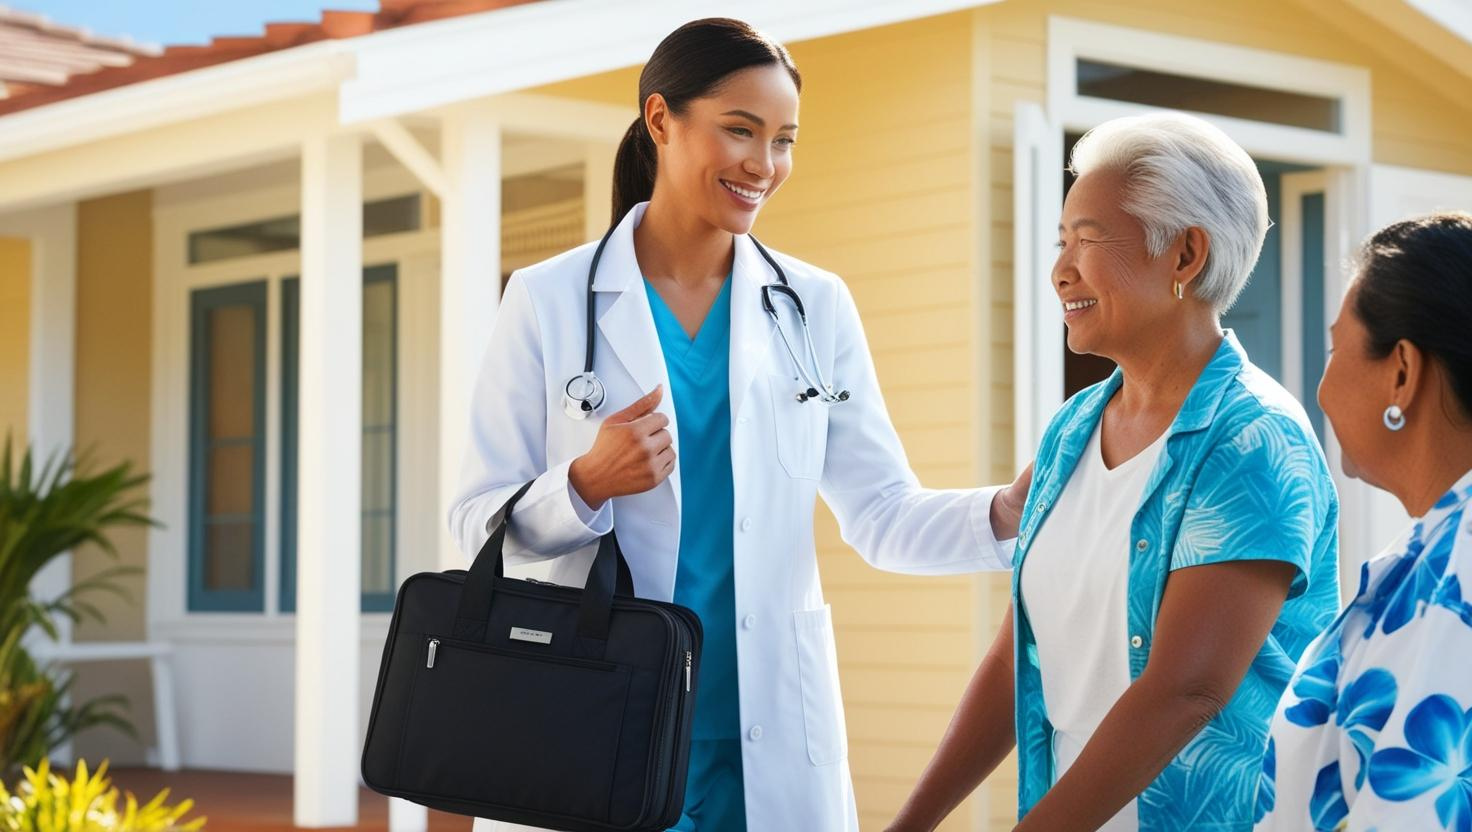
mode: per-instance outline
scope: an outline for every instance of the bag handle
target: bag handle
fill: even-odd
[[[505,539],[515,505],[530,489],[532,481],[519,488],[503,507],[501,520],[481,548],[470,568],[462,591],[454,626],[455,638],[484,642],[494,595],[494,583],[504,575],[503,552]],[[613,530],[601,537],[598,550],[583,590],[579,616],[579,636],[600,642],[595,651],[600,654],[607,639],[614,594],[634,598],[632,575]]]

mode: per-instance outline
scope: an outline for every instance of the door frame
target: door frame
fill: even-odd
[[[1282,317],[1282,385],[1302,400],[1308,393],[1303,375],[1303,338],[1302,317],[1304,309],[1302,260],[1304,253],[1302,234],[1302,198],[1308,194],[1323,193],[1325,197],[1325,288],[1323,301],[1326,322],[1332,320],[1337,307],[1337,294],[1329,291],[1328,281],[1332,270],[1328,258],[1330,244],[1329,229],[1334,228],[1336,207],[1333,197],[1337,192],[1335,177],[1327,170],[1281,174],[1280,264]]]

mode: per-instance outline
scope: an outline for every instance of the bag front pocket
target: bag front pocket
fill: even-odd
[[[616,759],[630,680],[629,669],[610,663],[563,657],[531,655],[469,642],[427,638],[423,662],[418,669],[397,780],[406,791],[601,821],[607,821]]]
[[[805,730],[810,762],[816,766],[830,765],[847,757],[846,728],[839,686],[837,661],[831,621],[831,607],[825,606],[819,609],[794,612],[794,618]]]

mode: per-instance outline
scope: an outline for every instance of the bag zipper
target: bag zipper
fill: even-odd
[[[590,659],[552,655],[544,655],[496,647],[475,642],[455,639],[442,639],[438,637],[429,637],[426,669],[434,669],[438,650],[443,641],[444,646],[536,662],[543,662],[560,664],[592,670],[611,671],[618,667],[615,663]]]

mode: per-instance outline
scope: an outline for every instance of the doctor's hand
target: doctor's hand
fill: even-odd
[[[571,462],[568,481],[590,508],[597,510],[610,498],[640,493],[653,489],[667,478],[676,465],[668,417],[655,411],[664,393],[661,385],[623,409],[606,417],[589,451]]]
[[[1012,484],[998,492],[993,498],[990,508],[990,520],[995,538],[1000,541],[1018,537],[1021,517],[1031,484],[1034,465],[1031,462]]]

